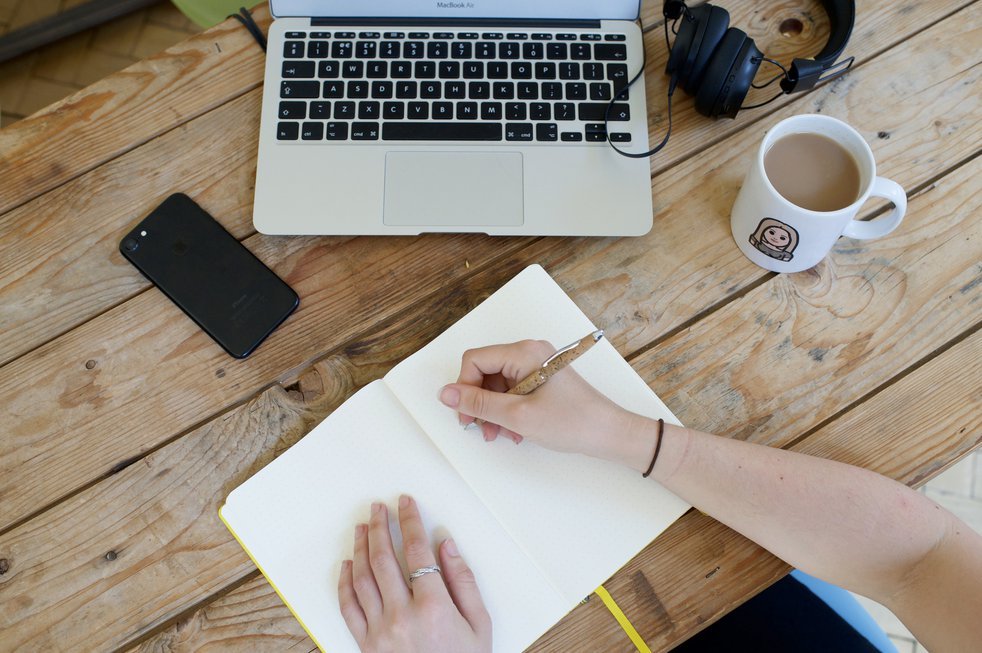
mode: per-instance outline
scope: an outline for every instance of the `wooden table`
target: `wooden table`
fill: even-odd
[[[314,647],[216,517],[226,494],[302,436],[351,394],[438,334],[527,264],[541,262],[683,421],[702,430],[861,464],[916,487],[982,443],[982,267],[980,79],[982,12],[972,0],[858,1],[857,22],[848,50],[857,60],[848,76],[720,123],[695,115],[691,99],[677,94],[674,135],[665,151],[651,160],[655,226],[647,236],[627,239],[493,238],[465,234],[411,238],[287,238],[256,235],[250,220],[263,57],[246,30],[230,21],[112,76],[0,133],[0,648],[5,651],[188,650],[307,651]],[[747,261],[732,243],[727,217],[750,156],[766,129],[785,116],[809,111],[838,116],[858,128],[871,143],[882,173],[910,192],[909,214],[898,232],[875,242],[841,240],[832,255],[812,270],[792,275],[768,274]],[[188,192],[300,292],[302,308],[247,361],[232,360],[121,258],[116,248],[122,234],[169,193]],[[605,584],[653,649],[664,649],[692,634],[783,575],[788,568],[754,544],[692,510]],[[733,19],[778,59],[817,52],[828,27],[817,1],[729,3]],[[537,651],[630,651],[634,648],[598,600],[579,606],[532,648]],[[648,2],[643,17],[649,30],[648,100],[653,141],[665,128],[665,56],[656,2]],[[802,21],[802,33],[786,39],[776,29],[788,17]]]

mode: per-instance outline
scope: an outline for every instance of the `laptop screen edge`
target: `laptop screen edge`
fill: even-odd
[[[588,20],[636,20],[640,14],[640,0],[410,0],[374,0],[371,4],[358,0],[270,0],[270,11],[275,18],[290,17],[390,18],[407,17],[463,20],[472,19]]]

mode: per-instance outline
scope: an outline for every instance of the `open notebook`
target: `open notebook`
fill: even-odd
[[[487,444],[475,431],[463,431],[454,412],[437,401],[440,388],[457,377],[462,353],[469,348],[530,338],[549,340],[558,347],[578,339],[596,328],[540,266],[530,266],[426,347],[394,367],[385,377],[361,389],[303,439],[231,493],[219,514],[322,651],[357,651],[339,612],[336,590],[341,561],[352,556],[354,525],[367,520],[371,501],[383,500],[394,518],[400,493],[414,495],[434,542],[452,535],[475,575],[494,624],[494,651],[512,653],[526,648],[689,508],[685,503],[654,482],[633,471],[583,456],[551,452],[526,441],[518,446],[503,438]],[[592,385],[630,411],[679,423],[605,338],[572,365]],[[394,543],[399,550],[398,526],[393,526]]]

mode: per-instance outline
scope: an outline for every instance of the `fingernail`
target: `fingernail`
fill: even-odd
[[[357,524],[355,530],[355,538],[358,539],[364,536],[367,531],[367,524]]]
[[[444,541],[444,546],[446,553],[452,557],[459,557],[459,552],[455,542],[451,537]]]
[[[410,505],[411,499],[409,496],[404,494],[400,496],[399,503],[400,508],[405,508]]]
[[[371,508],[371,512],[373,515],[379,513],[382,508],[382,504],[379,502],[373,502]]]
[[[455,408],[459,405],[460,399],[460,392],[454,388],[445,385],[440,394],[440,401],[449,407]]]

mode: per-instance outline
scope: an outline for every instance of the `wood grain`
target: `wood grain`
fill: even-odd
[[[227,20],[219,25],[104,79],[5,129],[0,131],[0,175],[4,190],[0,197],[0,213],[10,210],[182,124],[219,106],[261,84],[265,61],[264,54],[252,37],[237,21]],[[264,2],[251,12],[264,31],[272,18]]]
[[[471,273],[463,264],[482,266],[528,241],[461,236],[417,239],[273,239],[257,236],[249,241],[256,252],[295,285],[305,301],[301,311],[249,363],[224,361],[224,355],[158,294],[146,293],[0,369],[0,399],[16,417],[8,449],[0,453],[2,524],[12,522],[184,430],[325,353],[344,340],[337,327],[354,334],[357,319],[381,319],[417,302],[421,293]],[[546,245],[566,260],[577,258],[564,272],[587,314],[602,316],[621,351],[634,351],[763,277],[732,245],[725,219],[737,188],[741,169],[760,134],[742,133],[709,151],[707,158],[679,166],[679,183],[664,186],[656,177],[656,203],[668,202],[672,218],[658,221],[652,233],[642,239],[554,241]],[[910,59],[933,63],[931,51],[938,51],[936,33],[946,35],[941,56],[949,57],[952,74],[940,83],[915,74],[903,90],[909,102],[894,105],[895,132],[879,146],[887,150],[884,173],[911,187],[938,173],[929,156],[950,162],[977,152],[980,128],[973,116],[972,81],[977,79],[976,52],[968,46],[979,19],[955,17],[913,39],[852,77],[854,87],[840,102],[843,117],[860,127],[867,111],[880,111],[892,91],[891,70],[908,69]],[[825,101],[836,89],[827,87],[784,110],[789,114]],[[920,108],[927,94],[941,96],[929,113]],[[944,115],[946,130],[922,129],[925,121],[938,121]],[[93,347],[107,334],[115,334],[106,348]],[[531,248],[526,261],[541,260],[541,251]],[[709,189],[701,182],[709,175],[718,181]],[[44,459],[32,455],[37,446],[47,451]],[[48,411],[47,405],[64,405],[59,412]],[[84,367],[89,359],[98,362],[92,371]],[[31,378],[31,392],[25,392],[24,379]],[[495,242],[500,251],[490,253],[489,242]]]
[[[169,112],[159,136],[148,141],[140,130],[125,130],[111,136],[121,141],[114,159],[84,176],[77,170],[60,177],[61,187],[0,217],[0,299],[9,309],[0,314],[0,328],[8,335],[0,343],[0,366],[121,303],[148,286],[146,280],[114,253],[119,236],[170,192],[180,190],[193,196],[241,238],[252,234],[251,211],[260,97],[258,79],[241,92],[248,96],[200,115],[186,106],[180,113],[185,120],[177,130]],[[894,44],[954,8],[943,2],[916,2],[899,15],[882,2],[861,9],[856,30],[868,36],[855,39],[849,51],[865,62],[889,44]],[[751,126],[751,120],[713,122],[695,114],[690,100],[677,102],[673,145],[652,160],[659,171],[699,152],[737,130]],[[807,27],[798,38],[782,39],[792,51],[805,52],[815,47],[810,27],[822,13],[808,8],[816,1],[771,4],[761,13],[741,4],[732,20],[770,26],[753,33],[762,42],[777,35],[774,16],[800,16]],[[664,47],[656,30],[645,38],[653,60],[648,69],[649,103],[653,116],[664,103],[664,88],[652,90],[663,81]],[[75,133],[89,123],[75,115],[58,110],[50,119],[52,132],[43,136],[55,144],[70,136],[73,146],[86,143],[87,133]],[[213,102],[227,102],[229,89],[212,77],[220,76],[223,58],[201,73],[221,96]],[[180,74],[182,57],[169,55],[153,67],[166,80]],[[113,98],[119,112],[145,111],[143,96]],[[202,48],[209,63],[214,55],[204,47],[213,40],[200,36],[177,48]],[[869,137],[895,124],[888,116],[872,126]],[[214,101],[200,87],[187,101]],[[838,101],[834,90],[823,95],[830,104]],[[232,38],[228,25],[222,25],[221,38]],[[766,112],[752,112],[754,122],[767,116]],[[129,77],[116,80],[121,88],[128,88]],[[98,154],[100,148],[86,147],[86,154]],[[144,144],[134,150],[131,135]],[[31,156],[45,155],[47,150],[33,149]],[[814,102],[807,110],[824,110]],[[922,87],[934,78],[926,74]],[[663,127],[652,124],[653,135]],[[99,84],[115,84],[112,77]],[[87,225],[80,235],[78,223]],[[110,134],[100,135],[108,143]]]
[[[0,624],[24,646],[56,647],[58,641],[85,642],[95,648],[123,643],[148,632],[250,572],[252,566],[214,516],[225,495],[353,391],[429,340],[500,284],[499,273],[509,276],[524,263],[517,257],[499,261],[494,269],[463,281],[450,296],[434,296],[425,304],[359,339],[300,378],[295,391],[306,400],[303,411],[291,404],[281,407],[275,386],[257,401],[222,416],[1,537],[0,554],[11,562],[0,603]],[[982,235],[975,181],[982,168],[978,158],[912,201],[909,233],[899,242],[886,239],[869,244],[869,250],[840,252],[836,270],[864,270],[868,260],[892,260],[904,273],[903,293],[898,302],[896,271],[870,269],[858,311],[852,275],[782,275],[632,361],[635,367],[687,425],[784,446],[848,408],[852,389],[861,394],[886,383],[977,322],[975,307],[982,301],[982,271],[961,239],[978,242]],[[724,574],[734,588],[758,589],[779,577],[784,568],[703,521],[694,526],[676,526],[650,546],[607,586],[620,603],[639,607],[639,620],[655,632],[682,618],[694,623],[732,607],[748,595],[719,593],[719,602],[699,603],[702,592],[690,576],[709,573],[725,557],[729,569],[753,578]],[[572,650],[583,626],[576,617],[569,633],[563,628],[549,636],[552,650]],[[822,341],[809,334],[816,287],[821,287]],[[929,445],[932,454],[968,451],[968,436]],[[881,336],[862,339],[865,351],[838,355],[855,344],[855,330],[870,323]],[[736,353],[711,351],[692,357],[687,352],[715,342],[736,342]],[[90,562],[108,550],[133,552],[128,557],[117,556],[111,571]],[[263,425],[255,439],[245,437],[254,421],[240,422],[255,411]],[[775,315],[779,310],[794,313],[794,319],[755,321],[755,314]],[[664,555],[688,557],[689,565],[663,567]],[[618,634],[595,625],[589,632],[601,642]],[[647,575],[650,568],[677,574],[673,582]],[[30,604],[18,603],[29,587],[36,596]],[[911,345],[903,355],[894,350],[898,339]],[[739,354],[744,343],[756,352],[752,357]],[[566,283],[561,263],[551,271]],[[822,356],[813,353],[818,342],[829,350]],[[936,304],[939,297],[951,297],[942,311]],[[711,539],[691,541],[692,532]],[[774,405],[784,395],[793,400]]]

